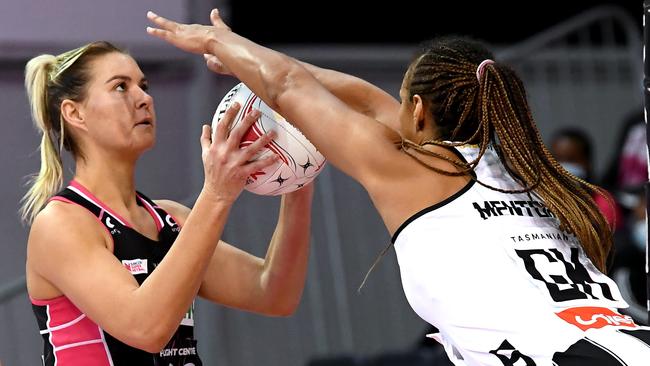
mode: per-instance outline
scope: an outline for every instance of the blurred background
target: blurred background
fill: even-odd
[[[642,109],[642,2],[633,0],[603,1],[487,2],[434,1],[384,2],[330,0],[317,2],[197,0],[114,2],[93,0],[4,1],[0,14],[0,110],[5,128],[0,136],[0,351],[0,363],[6,366],[39,364],[42,344],[25,290],[24,273],[25,249],[28,228],[20,223],[17,213],[27,176],[39,170],[38,136],[31,123],[22,79],[25,61],[41,53],[57,54],[95,40],[109,40],[130,50],[149,79],[158,114],[158,145],[141,159],[138,174],[138,188],[153,198],[169,198],[191,206],[203,182],[199,141],[200,125],[210,120],[221,97],[238,81],[208,73],[201,58],[188,55],[145,35],[145,12],[150,9],[181,22],[207,22],[210,8],[217,7],[233,30],[253,40],[319,66],[331,68],[365,78],[396,96],[405,70],[418,42],[443,34],[465,34],[487,41],[497,54],[497,59],[515,66],[526,85],[534,115],[544,139],[567,169],[605,187],[616,201],[615,208],[603,203],[603,211],[616,228],[616,255],[612,256],[610,272],[632,306],[626,311],[640,322],[646,322],[644,281],[645,201],[642,186],[647,180],[645,132]],[[289,318],[268,318],[198,301],[196,314],[199,351],[206,365],[446,365],[442,351],[423,337],[429,327],[410,310],[401,288],[397,263],[392,252],[381,261],[360,293],[357,288],[375,258],[390,239],[363,188],[334,168],[329,167],[317,178],[310,264],[306,288],[298,312]],[[223,239],[262,257],[276,221],[279,199],[243,194],[232,213]]]

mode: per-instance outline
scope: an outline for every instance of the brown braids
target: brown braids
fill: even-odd
[[[610,227],[592,198],[592,194],[607,195],[599,188],[570,174],[558,163],[545,146],[530,111],[523,84],[514,71],[505,65],[498,63],[486,65],[479,81],[476,75],[477,66],[485,59],[493,59],[493,55],[480,43],[466,39],[445,37],[432,41],[409,67],[407,85],[410,99],[417,94],[423,99],[436,124],[438,136],[419,145],[409,141],[402,141],[402,150],[422,164],[426,164],[408,150],[412,150],[450,162],[456,167],[458,171],[448,171],[426,165],[430,169],[439,173],[452,176],[469,174],[477,165],[489,144],[493,143],[503,163],[524,188],[520,190],[505,190],[479,183],[491,189],[506,193],[531,192],[540,197],[560,223],[560,229],[574,234],[595,266],[604,272],[608,253],[612,246],[612,235]],[[449,147],[478,143],[480,149],[476,159],[470,162],[463,162],[423,148],[424,144]]]

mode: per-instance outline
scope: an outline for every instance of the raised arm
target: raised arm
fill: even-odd
[[[299,304],[305,281],[309,251],[311,215],[311,203],[314,185],[310,184],[297,191],[283,196],[277,225],[264,260],[222,241],[215,250],[209,264],[199,292],[201,296],[211,301],[235,308],[273,316],[284,316],[291,315]],[[182,224],[191,209],[171,201],[158,201],[159,204],[175,216]]]
[[[374,179],[388,168],[387,159],[391,151],[397,151],[394,144],[401,139],[396,132],[350,107],[321,84],[316,77],[297,61],[283,54],[258,45],[232,32],[220,19],[217,12],[213,11],[211,16],[214,26],[188,25],[179,24],[150,13],[149,17],[160,29],[149,28],[148,32],[165,40],[184,50],[200,54],[214,54],[223,64],[224,68],[241,80],[269,105],[298,127],[327,158],[330,162],[363,184]]]
[[[205,183],[192,212],[185,222],[185,227],[155,271],[140,286],[113,254],[111,237],[97,220],[83,208],[58,201],[52,202],[38,215],[32,226],[28,244],[28,284],[35,283],[39,290],[48,289],[52,297],[63,294],[100,327],[124,343],[151,352],[157,352],[166,344],[190,306],[200,287],[216,245],[219,240],[231,206],[241,191],[248,175],[272,163],[273,159],[249,162],[252,156],[270,140],[266,135],[245,149],[239,150],[239,143],[245,131],[258,118],[248,117],[240,127],[236,127],[226,138],[228,123],[221,124],[211,139],[209,126],[204,126],[201,141],[205,171]],[[236,112],[232,107],[224,118],[231,121]],[[38,277],[43,281],[30,281]],[[35,288],[30,288],[30,294],[34,293]]]
[[[326,89],[354,110],[378,121],[396,131],[399,131],[398,119],[399,105],[399,101],[380,88],[360,78],[334,70],[322,68],[304,62],[300,62]]]
[[[303,66],[330,92],[354,110],[378,121],[386,125],[395,131],[399,130],[398,121],[399,101],[382,89],[360,78],[334,70],[322,68],[302,61],[297,61]],[[215,73],[232,74],[216,56],[205,54],[206,64],[209,69]]]

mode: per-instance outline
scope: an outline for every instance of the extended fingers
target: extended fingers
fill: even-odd
[[[272,165],[280,160],[280,159],[277,155],[273,154],[272,155],[249,163],[244,167],[243,172],[246,176],[248,176],[267,167]]]
[[[220,21],[219,9],[213,8],[210,14],[210,19],[213,25],[218,25],[214,23],[216,23]]]
[[[243,161],[250,161],[257,153],[268,145],[276,135],[275,131],[271,131],[268,133],[264,134],[248,146],[242,149],[242,157]]]
[[[205,151],[210,148],[211,142],[212,142],[211,137],[211,127],[208,125],[203,125],[202,127],[202,131],[200,139],[201,147],[202,147],[202,151]]]
[[[220,16],[218,9],[216,9],[216,8],[212,10],[210,14],[210,18],[212,25],[218,28],[225,28],[229,30],[230,29],[223,21]]]
[[[152,11],[148,11],[147,13],[147,17],[148,19],[159,27],[165,30],[173,32],[176,31],[179,25],[178,23],[170,20],[158,15]]]
[[[147,33],[163,40],[172,43],[171,41],[174,37],[172,32],[162,29],[155,28],[151,27],[147,27],[146,29]]]
[[[241,107],[239,103],[234,102],[226,111],[221,119],[218,124],[216,129],[213,141],[217,143],[221,143],[226,141],[228,137],[230,128],[231,125],[238,113]]]
[[[228,139],[228,143],[233,147],[239,146],[240,143],[244,135],[253,124],[257,121],[260,116],[259,110],[253,110],[245,115],[244,119],[232,130]]]

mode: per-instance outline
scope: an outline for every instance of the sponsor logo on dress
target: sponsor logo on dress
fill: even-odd
[[[181,348],[166,348],[160,351],[160,357],[167,357],[186,356],[190,356],[197,355],[196,348],[194,347],[185,347]]]
[[[139,274],[144,274],[148,273],[147,260],[148,259],[133,259],[131,260],[122,260],[122,263],[127,270],[132,274],[134,275]]]
[[[561,312],[557,313],[558,316],[569,323],[570,323],[585,331],[589,329],[597,329],[612,326],[616,327],[637,328],[638,327],[630,316],[619,314],[607,308],[595,307],[576,307],[564,310]]]
[[[118,230],[120,229],[115,228],[115,224],[112,223],[111,220],[110,216],[107,216],[105,222],[106,226],[109,230],[112,236],[113,235],[120,234],[122,233]]]
[[[554,217],[553,213],[548,209],[544,203],[537,201],[530,200],[528,201],[519,200],[517,201],[494,201],[472,202],[474,208],[483,220],[486,220],[491,217],[508,216],[537,217],[545,218]]]
[[[180,232],[180,228],[176,222],[174,220],[171,215],[167,214],[165,218],[166,223],[170,226],[173,232]]]

